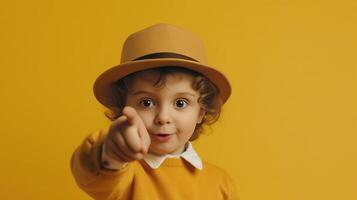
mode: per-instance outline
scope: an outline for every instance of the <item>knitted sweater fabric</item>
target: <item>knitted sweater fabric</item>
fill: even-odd
[[[101,162],[101,147],[105,134],[102,129],[87,136],[80,146],[74,152],[71,159],[71,171],[78,186],[91,197],[97,200],[195,200],[239,200],[238,195],[234,181],[224,169],[204,161],[202,170],[198,170],[182,158],[169,158],[164,161],[158,169],[153,169],[142,160],[133,161],[120,170],[110,170],[102,167]]]

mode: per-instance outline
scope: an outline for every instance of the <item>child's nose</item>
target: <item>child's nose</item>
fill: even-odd
[[[168,108],[162,107],[160,108],[159,108],[158,112],[155,118],[155,123],[158,124],[162,125],[164,124],[168,124],[172,122],[171,119],[170,115],[169,111],[170,112]]]

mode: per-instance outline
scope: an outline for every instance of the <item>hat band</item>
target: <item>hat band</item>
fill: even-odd
[[[159,52],[161,53],[154,53],[143,56],[136,59],[134,59],[134,61],[137,60],[152,59],[169,58],[177,58],[182,59],[189,60],[193,61],[198,62],[198,61],[194,59],[184,55],[175,53],[163,52]]]

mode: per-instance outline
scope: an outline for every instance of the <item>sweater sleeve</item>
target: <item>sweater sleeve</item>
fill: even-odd
[[[101,162],[101,147],[105,136],[104,131],[100,130],[93,133],[86,137],[82,143],[74,152],[71,159],[71,170],[75,180],[78,186],[89,195],[95,199],[119,199],[123,194],[127,192],[133,180],[134,175],[133,168],[130,163],[120,170],[113,170],[107,169],[102,167]]]

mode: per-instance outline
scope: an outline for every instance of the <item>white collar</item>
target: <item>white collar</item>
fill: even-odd
[[[204,169],[203,168],[203,165],[201,159],[193,148],[191,142],[188,142],[188,144],[186,150],[182,153],[178,155],[173,155],[169,154],[163,155],[156,155],[149,153],[145,155],[144,159],[147,164],[152,168],[155,169],[159,168],[166,158],[179,158],[181,157],[191,164],[191,165],[200,170]]]

